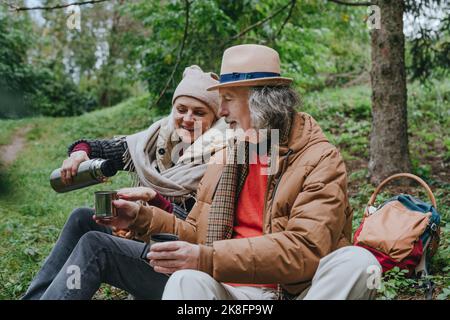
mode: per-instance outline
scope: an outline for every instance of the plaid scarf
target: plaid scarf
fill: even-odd
[[[229,148],[228,160],[225,165],[220,179],[209,211],[208,220],[208,227],[205,245],[212,246],[212,242],[231,238],[233,233],[235,214],[235,210],[239,196],[248,174],[249,166],[249,142],[238,141],[234,140]],[[289,121],[284,128],[280,130],[280,144],[287,144],[288,137],[292,121],[293,114]]]

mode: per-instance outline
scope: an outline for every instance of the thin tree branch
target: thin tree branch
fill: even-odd
[[[231,42],[241,37],[253,29],[258,27],[264,23],[278,15],[280,13],[289,6],[292,5],[292,1],[289,1],[287,4],[280,8],[270,15],[263,19],[249,26],[239,33],[233,36],[224,42],[223,42],[221,46],[223,47],[230,43]]]
[[[277,32],[276,33],[273,38],[275,40],[281,33],[283,29],[291,17],[293,12],[294,7],[296,6],[297,0],[292,0],[291,2],[291,6],[288,14],[284,21]]]
[[[73,2],[71,3],[52,6],[44,7],[46,6],[25,7],[21,7],[13,4],[6,1],[2,1],[4,4],[8,6],[11,10],[18,11],[40,10],[51,10],[65,8],[73,5],[80,6],[80,5],[93,4],[105,2],[111,0],[89,0],[91,1],[87,1]]]
[[[174,66],[171,74],[165,86],[161,92],[157,100],[154,105],[157,106],[164,95],[165,94],[173,79],[177,69],[181,61],[186,41],[188,34],[189,21],[190,9],[191,2],[189,0],[185,0],[185,22],[183,38],[178,54],[176,62]]]
[[[376,4],[372,2],[350,2],[338,0],[329,0],[327,1],[333,2],[337,4],[351,6],[370,6]]]

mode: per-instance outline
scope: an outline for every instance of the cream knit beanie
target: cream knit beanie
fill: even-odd
[[[172,106],[176,99],[181,96],[187,96],[198,99],[210,107],[215,114],[217,118],[220,118],[219,113],[219,98],[218,91],[206,91],[207,88],[214,85],[219,84],[218,77],[215,73],[210,72],[204,73],[200,67],[196,65],[193,65],[184,69],[183,78],[175,90],[172,101]]]

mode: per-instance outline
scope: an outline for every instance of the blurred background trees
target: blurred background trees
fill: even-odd
[[[369,69],[370,58],[369,35],[364,21],[366,14],[365,9],[359,8],[332,7],[325,1],[295,1],[279,0],[257,1],[246,0],[226,1],[197,0],[189,2],[189,15],[185,45],[180,55],[180,47],[183,42],[186,18],[185,1],[135,1],[109,1],[102,3],[81,6],[81,30],[70,30],[66,25],[68,14],[64,9],[50,10],[14,11],[4,4],[0,8],[1,42],[2,90],[17,95],[17,99],[22,99],[22,107],[3,99],[0,108],[0,117],[6,117],[39,114],[55,116],[75,115],[98,108],[113,105],[129,97],[149,90],[152,98],[148,106],[153,106],[167,84],[167,89],[163,94],[157,106],[163,113],[169,109],[171,96],[185,66],[198,63],[203,69],[219,72],[221,58],[224,48],[241,43],[257,43],[269,45],[277,49],[282,57],[284,72],[295,79],[300,91],[319,90],[327,86],[340,85],[363,76]],[[17,6],[52,5],[55,1],[17,1]]]

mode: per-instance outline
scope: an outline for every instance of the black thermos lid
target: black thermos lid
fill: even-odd
[[[105,160],[101,165],[100,169],[104,176],[109,177],[114,176],[117,172],[118,171],[111,160]]]

